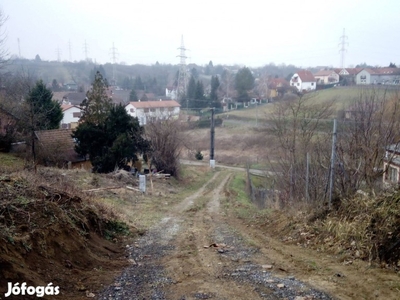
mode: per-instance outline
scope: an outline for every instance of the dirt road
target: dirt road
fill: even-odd
[[[127,246],[132,260],[132,266],[126,269],[113,285],[104,290],[98,299],[299,299],[333,299],[328,294],[313,288],[302,282],[282,268],[278,267],[260,248],[258,244],[247,239],[235,228],[234,223],[228,217],[221,206],[221,201],[225,196],[225,187],[231,177],[230,173],[226,171],[216,173],[201,189],[171,209],[170,213],[166,216],[144,236],[131,245]]]

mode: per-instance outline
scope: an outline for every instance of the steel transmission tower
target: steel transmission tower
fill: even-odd
[[[114,43],[113,41],[113,45],[111,49],[110,48],[110,53],[113,65],[113,74],[112,85],[116,85],[115,73],[116,71],[116,62],[118,55],[118,51],[116,47],[115,49]]]
[[[83,46],[83,48],[85,56],[85,59],[87,62],[88,58],[88,45],[86,41],[86,39]]]
[[[343,33],[341,37],[340,36],[340,41],[339,46],[341,47],[339,51],[341,54],[341,68],[344,68],[345,66],[345,52],[347,52],[346,46],[348,46],[348,38],[345,34],[345,29],[343,29]]]
[[[21,55],[20,41],[19,37],[17,40],[18,42],[18,44],[19,58],[23,57]]]
[[[72,61],[72,45],[70,39],[68,42],[69,55],[69,59],[71,63]]]
[[[181,46],[177,49],[180,50],[180,55],[176,56],[180,58],[179,73],[178,77],[177,92],[177,97],[178,101],[182,100],[186,93],[187,72],[186,71],[186,59],[187,57],[185,53],[187,49],[184,46],[183,36],[182,34],[181,41]]]
[[[57,61],[60,62],[61,60],[61,53],[62,53],[60,48],[58,46],[56,50],[57,57]]]

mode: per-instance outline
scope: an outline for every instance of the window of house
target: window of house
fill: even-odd
[[[393,167],[389,167],[388,171],[389,179],[392,182],[398,182],[398,169]]]
[[[314,82],[313,83],[312,81],[311,86],[314,86]]]
[[[165,108],[164,109],[163,107],[159,109],[161,110],[159,111],[164,112]]]
[[[171,107],[167,109],[169,110],[167,111],[173,112],[175,110],[173,109],[175,108]]]
[[[300,83],[297,83],[297,86],[300,86]]]
[[[73,117],[76,118],[80,118],[81,116],[81,112],[73,112]]]
[[[146,113],[149,112],[149,108],[144,108],[144,112]]]
[[[154,108],[150,108],[150,112],[156,112],[156,109]]]
[[[134,110],[133,108],[132,108],[130,108],[130,112],[132,112],[133,114]]]

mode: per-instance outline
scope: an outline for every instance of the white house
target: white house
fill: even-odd
[[[320,85],[329,84],[334,84],[339,82],[339,74],[332,70],[321,70],[314,74],[315,79],[317,80],[317,84],[322,84]]]
[[[392,68],[386,67],[384,68],[366,68],[357,73],[356,78],[356,84],[379,84],[400,85],[400,68]]]
[[[306,92],[311,91],[316,89],[316,80],[313,74],[309,71],[305,70],[300,70],[302,71],[299,71],[293,75],[290,81],[290,86],[296,87],[296,89],[300,92]]]
[[[145,125],[149,121],[153,120],[166,119],[171,117],[176,118],[180,115],[180,104],[174,100],[169,100],[159,101],[143,101],[131,102],[125,106],[125,108],[129,115],[133,116],[138,118],[140,125]]]
[[[63,113],[63,118],[61,121],[60,128],[65,129],[73,129],[77,127],[82,114],[82,110],[79,106],[67,104],[62,104],[61,106]]]
[[[165,94],[167,98],[174,100],[178,99],[177,98],[177,92],[175,88],[171,87],[167,87],[166,90],[166,94]]]
[[[387,184],[399,184],[400,182],[400,176],[399,178],[400,170],[400,145],[398,144],[394,144],[387,146],[386,149],[385,157],[383,161],[384,164],[383,167],[384,172],[383,177],[383,182]]]

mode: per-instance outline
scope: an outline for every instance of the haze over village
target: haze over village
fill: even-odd
[[[246,2],[218,1],[102,1],[3,0],[0,4],[0,298],[24,299],[28,296],[56,296],[59,300],[88,298],[105,299],[399,299],[400,243],[400,22],[398,1],[340,0],[332,2],[311,0],[274,2],[250,0]]]

